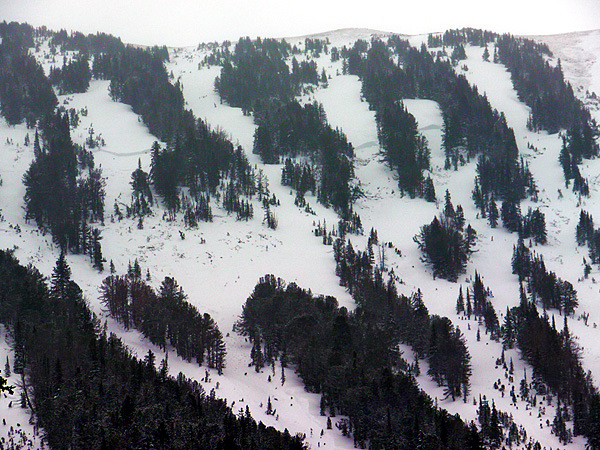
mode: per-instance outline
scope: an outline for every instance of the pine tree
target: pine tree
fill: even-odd
[[[491,197],[488,209],[488,221],[490,225],[492,228],[496,228],[496,227],[498,223],[499,214],[497,206],[495,201],[493,197]]]
[[[490,57],[490,53],[487,45],[486,45],[483,53],[482,58],[484,61],[488,61],[489,62]]]
[[[433,181],[429,175],[424,181],[423,184],[423,198],[428,202],[434,203],[436,201],[436,197],[435,188],[433,182]]]
[[[457,300],[456,309],[456,313],[459,314],[465,310],[464,299],[463,297],[462,286],[459,289],[459,295]]]
[[[7,355],[6,361],[4,373],[4,377],[7,378],[8,378],[11,376],[11,372],[9,360],[8,356]]]
[[[260,370],[264,365],[264,361],[263,354],[261,349],[260,336],[256,333],[253,339],[253,346],[251,352],[251,359],[252,363],[255,367],[256,372],[260,372]]]
[[[212,340],[213,338],[214,356],[214,365],[219,375],[222,375],[225,367],[226,346],[223,340],[223,336],[221,332],[216,328],[213,333]]]
[[[62,251],[57,261],[51,277],[51,281],[50,294],[53,299],[66,299],[69,289],[69,284],[71,277],[71,271],[66,261],[65,252]]]

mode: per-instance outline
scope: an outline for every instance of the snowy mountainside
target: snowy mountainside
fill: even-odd
[[[538,40],[547,44],[552,52],[555,58],[560,59],[566,78],[581,97],[585,98],[587,93],[591,94],[600,92],[600,45],[598,41],[600,36],[600,30],[593,30],[585,32],[577,32],[559,35],[534,36],[533,39]]]
[[[252,151],[255,124],[241,110],[222,103],[213,88],[220,67],[199,66],[205,55],[203,49],[172,49],[168,69],[181,83],[188,108],[243,147],[251,163],[267,176],[270,189],[282,203],[274,209],[280,225],[275,231],[264,226],[258,201],[254,218],[246,223],[225,212],[213,198],[214,221],[188,230],[179,216],[173,224],[163,221],[161,208],[154,207],[154,215],[146,218],[140,231],[132,218],[119,221],[111,217],[114,203],[130,203],[130,174],[139,164],[148,171],[153,137],[130,107],[110,100],[107,81],[93,81],[86,93],[58,97],[65,107],[88,111],[72,134],[74,140],[82,145],[92,129],[104,139],[105,145],[93,151],[106,179],[106,221],[102,229],[104,255],[122,273],[135,258],[152,274],[152,283],[157,286],[165,276],[175,276],[193,305],[212,315],[227,338],[227,367],[222,377],[211,371],[210,380],[202,383],[207,392],[213,389],[238,411],[248,405],[255,418],[278,428],[305,434],[310,447],[353,448],[353,443],[337,430],[326,430],[326,418],[319,414],[319,395],[304,392],[302,381],[287,371],[287,381],[282,387],[268,367],[258,374],[249,365],[250,343],[231,330],[259,277],[269,273],[317,293],[336,296],[340,305],[352,310],[354,301],[338,281],[331,246],[324,246],[313,233],[316,223],[336,224],[337,214],[319,204],[314,196],[307,196],[315,216],[295,206],[290,189],[280,185],[281,165],[264,165]],[[449,317],[464,333],[472,359],[471,393],[468,401],[444,399],[443,390],[428,377],[426,367],[416,380],[439,406],[468,420],[477,421],[477,407],[472,400],[484,395],[526,429],[528,436],[551,448],[561,446],[546,422],[552,422],[556,402],[531,409],[520,400],[515,404],[494,387],[496,380],[519,389],[520,380],[532,374],[516,350],[506,350],[506,357],[514,360],[515,372],[512,383],[497,362],[503,346],[486,336],[480,323],[455,314],[459,285],[465,288],[477,270],[493,293],[493,303],[499,315],[519,302],[519,282],[509,266],[516,237],[502,228],[492,229],[478,214],[471,198],[476,164],[474,160],[455,171],[444,171],[444,154],[441,147],[442,117],[438,104],[429,100],[405,100],[405,105],[417,120],[431,151],[431,174],[439,200],[447,188],[455,204],[463,205],[466,219],[478,232],[477,250],[457,284],[432,277],[413,239],[422,225],[429,222],[444,205],[400,196],[395,175],[382,160],[374,114],[362,97],[359,77],[342,74],[342,61],[332,63],[327,54],[313,59],[330,77],[328,85],[304,94],[301,101],[323,103],[330,124],[343,130],[354,147],[356,179],[364,194],[355,205],[366,232],[375,227],[381,241],[394,244],[379,262],[396,275],[398,291],[408,295],[420,289],[430,313]],[[582,200],[565,188],[558,157],[561,141],[558,135],[529,132],[526,127],[529,108],[519,101],[504,66],[482,61],[480,47],[467,47],[467,58],[456,69],[486,94],[493,107],[504,113],[515,134],[521,154],[529,164],[541,194],[537,204],[523,203],[541,208],[546,215],[550,244],[535,247],[552,270],[575,285],[581,303],[568,325],[581,346],[584,367],[593,374],[596,387],[600,378],[598,287],[594,279],[600,277],[595,267],[590,278],[583,280],[582,258],[587,256],[586,247],[577,247],[573,235],[581,207],[600,218],[598,160],[585,161],[581,170],[590,179],[591,198]],[[22,175],[33,158],[32,148],[23,144],[27,130],[24,125],[9,127],[3,122],[0,129],[0,144],[6,163],[0,167],[1,248],[13,248],[22,263],[31,263],[48,277],[59,254],[49,235],[42,236],[32,223],[24,223]],[[561,60],[567,79],[585,86],[577,95],[600,88],[600,47],[598,31],[571,37],[542,37]],[[75,280],[82,288],[91,307],[141,358],[150,347],[159,356],[162,352],[135,331],[127,331],[109,318],[99,300],[98,287],[105,276],[92,269],[86,256],[68,256]],[[181,360],[174,352],[169,357],[170,370],[201,381],[207,369]],[[332,45],[349,45],[358,38],[369,39],[374,32],[362,30],[343,30],[314,37],[330,38]],[[265,414],[267,397],[273,397],[278,416]],[[352,236],[353,245],[362,250],[366,244],[366,236]],[[585,443],[580,437],[566,448],[584,448]],[[421,36],[409,38],[417,46],[426,39]],[[7,417],[12,417],[4,400],[0,405]],[[0,350],[0,362],[9,352],[5,345]],[[301,46],[305,39],[293,38],[288,42]],[[588,326],[579,317],[589,312]],[[9,428],[0,426],[0,432],[6,436]],[[403,355],[412,360],[408,346]],[[8,382],[18,383],[14,375]]]

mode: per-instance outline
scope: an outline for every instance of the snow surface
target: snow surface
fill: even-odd
[[[174,276],[195,306],[212,315],[227,338],[227,365],[223,377],[210,370],[210,382],[201,381],[207,369],[181,360],[173,351],[168,355],[171,374],[182,372],[225,399],[235,411],[249,407],[255,419],[293,433],[305,433],[310,447],[353,448],[352,442],[335,430],[326,430],[326,418],[319,415],[319,395],[305,392],[301,381],[289,367],[282,387],[279,366],[256,373],[249,363],[250,344],[231,330],[259,277],[270,273],[317,293],[336,296],[340,304],[352,310],[354,302],[337,281],[332,250],[312,234],[316,223],[337,224],[336,214],[317,203],[315,197],[306,197],[317,215],[311,215],[294,206],[290,189],[280,185],[281,165],[264,165],[251,153],[255,124],[239,110],[222,103],[213,88],[219,67],[198,67],[205,54],[194,48],[172,50],[169,69],[182,84],[188,108],[243,147],[250,161],[268,177],[270,189],[282,203],[274,209],[280,225],[275,231],[262,224],[262,211],[256,199],[254,203],[255,219],[240,223],[213,202],[214,223],[201,223],[197,229],[186,229],[180,217],[174,224],[162,221],[162,209],[154,207],[154,216],[145,219],[143,230],[137,230],[135,220],[110,220],[114,202],[130,203],[130,173],[140,164],[149,171],[149,149],[155,139],[129,106],[111,101],[106,81],[92,81],[87,93],[58,97],[64,107],[89,111],[72,133],[73,141],[83,144],[91,126],[105,141],[105,146],[94,150],[96,165],[101,165],[107,183],[106,222],[102,229],[104,255],[123,274],[129,262],[138,259],[145,273],[148,268],[157,287],[165,276]],[[394,243],[378,261],[397,277],[399,292],[409,295],[420,288],[430,313],[448,316],[464,333],[472,359],[472,391],[467,402],[444,399],[443,390],[429,379],[423,361],[418,382],[444,409],[476,422],[476,399],[483,395],[527,430],[528,435],[548,447],[562,447],[545,422],[554,418],[554,404],[530,410],[523,401],[511,404],[510,395],[503,396],[492,386],[497,380],[518,392],[521,378],[532,373],[515,350],[506,351],[506,358],[514,360],[515,374],[512,384],[495,363],[503,348],[489,339],[480,323],[454,314],[459,287],[465,289],[477,270],[494,295],[492,300],[502,322],[505,309],[519,304],[518,279],[511,273],[510,260],[517,237],[500,228],[492,229],[479,217],[471,199],[476,162],[445,172],[441,136],[441,108],[434,101],[407,99],[403,103],[416,118],[431,150],[431,174],[439,199],[448,188],[454,204],[462,204],[467,221],[478,231],[478,244],[465,275],[456,283],[433,279],[412,239],[422,225],[429,222],[442,206],[400,196],[395,175],[381,158],[374,115],[362,97],[357,76],[341,75],[341,60],[333,64],[325,53],[314,61],[330,75],[329,86],[304,95],[301,100],[322,102],[331,125],[342,129],[356,150],[356,180],[365,195],[355,204],[367,233],[374,226],[381,241]],[[595,182],[600,172],[600,160],[585,161],[581,172],[590,179],[591,199],[581,200],[565,188],[557,157],[561,142],[559,136],[527,131],[528,107],[519,101],[504,66],[482,61],[480,47],[467,47],[468,58],[455,69],[486,94],[492,106],[503,112],[515,134],[521,153],[530,166],[541,193],[538,204],[524,202],[545,212],[550,244],[533,248],[544,255],[547,267],[576,286],[581,304],[568,326],[581,345],[584,367],[600,381],[600,329],[598,268],[584,281],[582,259],[587,256],[587,249],[577,247],[573,236],[581,207],[600,218],[600,184]],[[24,223],[22,177],[33,157],[33,146],[24,146],[25,134],[34,135],[22,125],[10,127],[0,122],[0,150],[4,162],[0,167],[0,248],[12,248],[23,264],[33,263],[45,276],[51,274],[58,252],[49,235],[43,236],[34,225]],[[547,40],[562,63],[567,79],[585,86],[576,93],[584,98],[586,89],[600,90],[600,32],[592,32]],[[92,269],[86,256],[68,255],[74,279],[81,286],[92,309],[140,358],[151,348],[160,360],[164,355],[136,331],[127,331],[108,317],[99,301],[98,287],[105,276]],[[0,410],[8,425],[0,425],[0,437],[18,424],[38,448],[27,411],[16,406],[20,393],[0,400]],[[328,34],[332,45],[351,45],[356,38],[371,39],[372,30],[343,30]],[[10,357],[9,339],[3,333],[0,339],[0,364]],[[272,417],[264,412],[269,395],[278,414]],[[367,237],[351,237],[355,248],[363,250]],[[39,57],[47,71],[52,64],[41,49]],[[585,448],[585,442],[578,438],[568,448]],[[425,36],[410,37],[412,45],[421,45]],[[579,317],[583,312],[591,314],[587,327]],[[302,45],[303,38],[290,38],[288,43]],[[403,347],[406,359],[412,360],[410,348]],[[13,375],[8,382],[19,383]],[[481,342],[475,338],[480,328]]]

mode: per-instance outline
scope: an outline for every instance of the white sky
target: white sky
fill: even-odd
[[[414,0],[410,2],[402,0],[278,0],[0,0],[0,20],[27,22],[36,26],[45,25],[52,29],[78,30],[86,33],[102,31],[119,36],[127,43],[184,46],[210,41],[234,40],[241,36],[283,37],[310,34],[342,28],[367,28],[409,34],[418,34],[467,26],[517,34],[553,34],[594,29],[600,29],[600,0]]]

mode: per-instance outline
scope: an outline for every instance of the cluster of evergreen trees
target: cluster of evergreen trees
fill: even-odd
[[[91,72],[87,56],[81,54],[69,61],[64,59],[62,68],[56,68],[52,67],[50,71],[49,78],[50,82],[58,88],[60,94],[82,93],[87,91],[91,77]]]
[[[111,80],[109,89],[113,99],[130,105],[135,113],[141,115],[150,132],[163,141],[169,142],[176,137],[187,120],[188,124],[191,118],[183,116],[191,115],[184,110],[184,100],[179,84],[172,85],[163,63],[169,59],[168,50],[164,47],[155,47],[148,49],[128,46],[116,53],[104,53],[96,55],[93,62],[92,71],[95,78]]]
[[[466,298],[463,296],[462,287],[460,288],[456,306],[456,310],[457,314],[462,313],[470,319],[471,315],[479,318],[483,318],[485,326],[486,332],[490,334],[491,339],[499,340],[501,333],[499,321],[493,305],[489,299],[491,296],[489,289],[485,288],[480,275],[475,271],[475,277],[471,288],[467,288]]]
[[[490,226],[494,229],[498,224],[500,218],[504,227],[509,231],[518,233],[520,239],[525,239],[532,238],[537,244],[545,244],[547,241],[547,233],[544,213],[538,208],[528,208],[527,214],[522,216],[519,201],[511,200],[503,200],[499,211],[494,195],[484,194],[477,179],[472,194],[475,205],[480,211],[481,216],[488,219]]]
[[[377,110],[376,117],[379,143],[384,153],[385,161],[398,173],[398,182],[402,193],[407,193],[412,198],[416,196],[435,199],[435,190],[433,193],[424,191],[434,188],[431,179],[426,184],[423,172],[429,169],[429,151],[426,139],[418,131],[417,123],[413,115],[409,113],[402,103],[384,104]]]
[[[336,264],[336,273],[340,279],[340,284],[348,289],[358,306],[358,315],[376,323],[383,329],[391,333],[386,342],[393,347],[395,342],[402,342],[412,346],[417,358],[427,358],[430,365],[430,375],[441,385],[446,386],[446,394],[453,398],[464,396],[469,392],[470,358],[460,330],[454,328],[448,319],[429,315],[419,291],[409,298],[397,294],[392,275],[386,284],[383,278],[385,259],[384,253],[380,254],[380,264],[375,265],[375,249],[378,245],[377,233],[372,229],[365,252],[355,251],[350,243],[341,238],[336,240],[333,247]],[[384,252],[385,245],[380,250]],[[392,329],[387,329],[393,323]]]
[[[537,200],[538,191],[535,182],[527,164],[521,158],[520,162],[516,162],[510,159],[496,159],[480,156],[477,163],[477,176],[475,181],[476,185],[473,197],[476,205],[481,211],[482,216],[485,217],[486,213],[486,208],[496,199],[517,203],[521,200],[530,197],[535,201]]]
[[[585,197],[589,196],[589,185],[587,180],[580,174],[579,165],[583,159],[589,159],[598,156],[599,152],[599,147],[596,141],[599,134],[598,129],[594,124],[590,126],[590,121],[586,120],[583,121],[575,120],[572,126],[566,130],[559,158],[560,163],[564,173],[566,187],[568,187],[572,179],[572,190]]]
[[[409,369],[396,348],[399,327],[404,334],[410,331],[397,323],[399,316],[387,317],[386,311],[411,309],[406,298],[401,299],[381,281],[372,282],[379,285],[378,300],[374,298],[363,302],[380,301],[389,305],[377,315],[374,308],[360,306],[353,314],[340,307],[333,297],[316,297],[292,283],[288,285],[270,274],[261,279],[244,305],[238,329],[253,341],[251,357],[258,370],[262,365],[275,365],[276,358],[281,362],[282,383],[286,364],[294,363],[308,390],[322,393],[321,413],[333,418],[339,414],[349,417],[337,424],[344,434],[352,437],[358,448],[399,448],[419,445],[424,448],[480,448],[472,445],[480,439],[476,428],[467,426],[461,420],[434,406],[431,399],[416,387],[413,375],[418,366]],[[464,388],[464,380],[456,380],[458,386],[454,385],[448,369],[457,361],[453,359],[457,352],[465,357],[468,370],[468,358],[460,332],[451,325],[448,320],[435,317],[430,320],[421,301],[427,319],[409,324],[413,327],[424,324],[428,334],[434,336],[430,343],[432,361],[437,362],[432,371],[433,376],[443,378],[448,385],[448,395],[455,395]],[[362,292],[366,294],[368,289],[365,285]]]
[[[102,271],[103,261],[100,243],[100,232],[89,224],[104,222],[104,181],[101,170],[93,167],[93,160],[88,152],[72,143],[70,135],[69,115],[57,112],[44,118],[40,123],[41,136],[36,130],[34,145],[34,159],[23,178],[26,191],[25,200],[26,220],[34,220],[40,229],[50,231],[54,240],[62,250],[78,253],[89,254],[95,267]],[[82,173],[82,166],[87,166],[87,174]],[[78,155],[84,160],[79,161]]]
[[[329,38],[324,39],[312,38],[307,37],[304,41],[304,49],[305,53],[309,53],[312,57],[316,58],[320,57],[321,53],[329,54],[329,44],[330,46]]]
[[[547,45],[534,42],[530,39],[518,38],[508,34],[500,35],[479,30],[464,29],[447,31],[442,37],[430,35],[429,43],[436,46],[445,45],[457,46],[467,43],[483,46],[490,42],[495,42],[494,61],[504,64],[511,74],[511,79],[520,99],[532,109],[528,122],[528,127],[533,130],[545,130],[553,134],[565,128],[567,134],[563,139],[563,149],[560,156],[560,162],[563,168],[567,185],[573,179],[573,190],[585,196],[590,195],[587,181],[582,177],[578,168],[582,158],[590,158],[598,155],[599,150],[595,139],[598,135],[597,124],[583,104],[575,95],[571,86],[564,78],[560,61],[554,68],[548,61],[548,57],[552,55]]]
[[[592,215],[582,210],[580,213],[580,218],[577,226],[576,227],[576,241],[578,246],[588,245],[589,251],[589,256],[592,264],[600,264],[600,229],[594,229],[594,221]],[[584,260],[584,276],[587,277],[591,271],[591,266]]]
[[[424,259],[432,268],[434,277],[441,277],[455,282],[459,275],[465,272],[468,259],[473,250],[477,234],[469,224],[465,230],[464,214],[460,204],[454,209],[449,192],[446,190],[444,211],[433,219],[431,223],[423,226],[420,232],[414,239],[424,255]]]
[[[285,40],[267,39],[260,39],[252,40],[247,37],[238,41],[233,52],[223,52],[222,69],[220,75],[215,81],[215,87],[221,98],[231,106],[240,107],[247,113],[259,111],[268,103],[274,99],[284,102],[292,100],[294,96],[298,94],[303,83],[316,84],[324,78],[318,74],[314,62],[292,60],[292,66],[291,71],[286,61],[292,50],[290,46]]]
[[[302,105],[296,101],[286,103],[272,102],[254,116],[259,127],[255,131],[253,152],[260,155],[264,163],[279,163],[281,157],[306,157],[315,167],[312,172],[316,186],[317,199],[326,206],[330,205],[342,215],[348,212],[353,198],[351,183],[354,174],[353,165],[354,149],[340,129],[332,129],[328,123],[322,105],[314,103]],[[305,184],[310,185],[310,174],[307,170]],[[286,166],[284,170],[294,168]]]
[[[554,319],[550,320],[546,314],[540,315],[533,301],[528,300],[523,287],[521,286],[521,304],[507,311],[503,328],[503,336],[504,344],[507,348],[518,347],[525,360],[533,367],[533,385],[539,387],[540,393],[544,392],[540,382],[545,383],[558,398],[558,412],[553,424],[553,429],[563,444],[570,442],[570,435],[564,425],[567,408],[571,409],[573,422],[573,436],[581,435],[587,438],[588,447],[594,449],[600,448],[600,395],[582,366],[578,346],[568,330],[566,315],[562,332],[557,330]]]
[[[129,215],[136,217],[143,217],[151,212],[150,208],[154,203],[154,199],[150,187],[150,178],[148,173],[141,168],[141,160],[138,160],[138,168],[133,171],[131,175],[131,179],[130,183],[132,191],[132,195],[131,206],[128,210]]]
[[[228,210],[238,211],[239,196],[243,195],[249,198],[256,192],[255,175],[241,147],[234,148],[232,144],[223,133],[212,130],[202,121],[198,121],[196,125],[192,125],[185,140],[176,142],[173,146],[169,145],[162,149],[157,142],[153,145],[150,177],[158,194],[162,197],[167,210],[172,218],[181,208],[180,187],[188,187],[192,200],[201,205],[203,194],[215,194],[218,188],[223,189],[235,205]],[[207,220],[212,214],[201,214],[196,216],[196,220]]]
[[[498,36],[498,34],[490,31],[470,28],[465,28],[461,29],[455,29],[447,30],[443,33],[439,34],[429,34],[427,44],[429,48],[447,46],[454,47],[465,44],[483,47],[489,43],[493,43]]]
[[[379,111],[405,98],[422,98],[434,100],[441,106],[444,120],[442,142],[446,157],[446,168],[456,168],[480,153],[482,159],[477,174],[484,179],[486,192],[495,194],[497,198],[525,199],[528,187],[532,185],[532,177],[527,168],[519,165],[518,150],[512,129],[508,127],[504,115],[493,109],[486,97],[479,94],[476,87],[470,85],[464,76],[456,74],[448,58],[442,55],[432,56],[424,45],[419,49],[410,46],[408,42],[395,37],[385,43],[375,39],[370,45],[364,41],[357,41],[351,49],[343,48],[341,53],[344,58],[344,67],[347,72],[361,77],[363,94],[373,110]],[[418,174],[425,166],[423,157],[419,157],[419,146],[413,145],[414,151],[402,153],[410,156],[404,160],[402,171],[409,175]],[[388,134],[414,136],[412,121],[406,121],[399,129],[401,108],[396,107],[396,123]],[[413,191],[420,187],[420,183],[412,181],[410,185]]]
[[[84,35],[83,33],[77,31],[73,31],[69,34],[65,29],[53,32],[48,31],[44,26],[37,30],[39,36],[51,37],[49,42],[51,49],[58,47],[64,52],[66,51],[77,52],[82,55],[95,56],[101,54],[116,54],[123,51],[125,47],[120,38],[100,32],[93,34]]]
[[[499,60],[509,70],[515,88],[521,100],[531,108],[531,116],[529,120],[529,127],[534,130],[546,130],[551,133],[556,133],[562,128],[570,128],[576,117],[582,114],[589,120],[589,114],[575,96],[571,87],[564,79],[560,63],[556,67],[552,67],[546,58],[552,55],[547,45],[535,42],[529,39],[519,38],[506,34],[498,37],[496,45]]]
[[[598,126],[583,103],[576,97],[570,84],[565,81],[560,62],[554,68],[549,64],[546,57],[551,55],[547,46],[522,38],[516,38],[510,35],[503,35],[497,39],[498,58],[511,72],[512,81],[521,99],[532,109],[527,127],[534,130],[542,129],[554,134],[564,128],[567,134],[563,138],[563,147],[559,159],[564,172],[566,184],[573,180],[573,190],[584,196],[589,196],[588,182],[581,176],[578,166],[583,158],[591,158],[598,155],[599,149],[596,140],[598,133]]]
[[[38,64],[33,55],[29,54],[28,49],[34,46],[34,39],[35,31],[31,25],[1,22],[0,27],[0,112],[9,125],[14,125],[26,121],[28,127],[33,127],[39,119],[51,113],[57,104],[57,100],[52,88],[51,84],[44,74],[43,68]]]
[[[554,308],[567,315],[571,315],[578,305],[577,293],[573,286],[570,282],[561,279],[552,271],[547,271],[543,258],[534,252],[532,253],[525,245],[521,238],[514,248],[512,260],[512,271],[519,276],[519,281],[527,281],[527,291],[532,295],[532,303],[537,301],[543,306],[544,310]]]
[[[182,289],[172,277],[166,277],[157,292],[142,279],[140,268],[137,261],[126,276],[119,276],[112,274],[104,280],[101,286],[101,300],[112,316],[126,328],[134,327],[144,334],[152,343],[166,349],[166,345],[172,345],[183,359],[190,361],[194,358],[199,365],[206,363],[208,367],[215,368],[221,375],[225,366],[226,351],[222,334],[209,314],[202,314],[188,302]]]
[[[164,64],[169,58],[168,50],[164,47],[141,48],[123,45],[118,39],[102,34],[84,36],[80,33],[68,34],[63,31],[51,35],[52,45],[60,45],[62,49],[80,51],[79,58],[66,65],[56,76],[60,81],[76,67],[70,67],[87,60],[87,54],[94,54],[91,73],[95,78],[111,80],[110,92],[113,99],[130,105],[137,114],[141,115],[150,132],[166,143],[166,149],[155,143],[152,149],[152,169],[149,177],[140,169],[133,174],[134,197],[129,212],[135,216],[142,216],[149,213],[152,200],[147,181],[151,182],[159,195],[163,198],[169,217],[173,219],[177,212],[183,210],[186,222],[194,226],[201,220],[210,221],[212,216],[208,204],[209,194],[215,194],[218,187],[225,188],[224,179],[233,180],[237,195],[251,196],[254,192],[254,174],[240,147],[236,149],[223,133],[215,131],[184,108],[184,100],[179,83],[172,84]],[[180,187],[188,187],[191,199],[185,200],[180,194]]]
[[[311,166],[307,163],[300,163],[296,162],[290,158],[286,158],[284,166],[282,169],[281,182],[282,186],[289,186],[296,190],[299,194],[303,195],[309,191],[314,194],[316,193],[316,181]]]
[[[144,360],[134,358],[117,337],[99,331],[97,321],[88,308],[79,287],[70,279],[70,270],[63,257],[58,260],[49,288],[40,273],[31,267],[22,267],[9,252],[0,251],[0,319],[13,338],[16,362],[20,359],[27,401],[33,412],[37,426],[44,430],[44,439],[50,448],[132,448],[219,448],[244,449],[304,449],[303,436],[291,436],[289,432],[280,432],[255,421],[247,411],[236,414],[227,407],[226,401],[206,394],[198,383],[187,379],[181,374],[176,378],[168,376],[168,364],[164,359],[157,370],[155,366],[155,356],[150,351]]]
[[[254,138],[254,153],[259,154],[264,162],[270,164],[279,163],[282,157],[307,157],[311,164],[305,174],[304,182],[307,186],[300,186],[301,179],[293,182],[294,172],[284,173],[282,180],[289,185],[297,185],[303,194],[309,189],[316,193],[320,202],[333,207],[342,215],[348,212],[352,198],[350,182],[353,177],[353,149],[342,132],[329,127],[322,106],[317,104],[301,105],[292,98],[300,92],[300,87],[305,84],[327,83],[327,77],[324,72],[319,76],[315,61],[299,61],[294,57],[291,61],[291,70],[286,60],[291,54],[300,52],[284,41],[244,38],[237,43],[232,53],[225,47],[220,53],[221,57],[216,59],[223,65],[220,76],[214,82],[220,97],[231,105],[240,107],[247,113],[253,112],[257,128]],[[312,41],[306,43],[308,51],[319,52],[324,50],[324,42]]]

